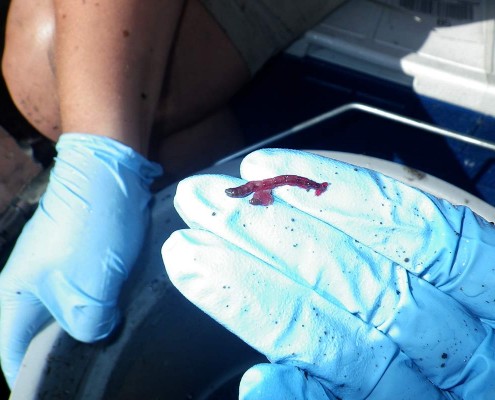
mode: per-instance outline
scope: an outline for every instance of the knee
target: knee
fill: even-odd
[[[55,24],[54,12],[50,0],[33,1],[31,0],[13,0],[10,5],[7,19],[5,37],[5,46],[2,61],[2,69],[5,79],[12,82],[16,79],[17,75],[25,72],[24,65],[36,65],[41,66],[49,61],[48,55],[53,47],[53,43]]]
[[[45,133],[50,112],[56,109],[53,105],[46,101],[47,95],[55,91],[55,80],[52,60],[55,20],[51,0],[12,0],[9,9],[5,34],[5,43],[1,66],[3,76],[11,96],[19,110],[40,132]],[[50,121],[49,125],[53,125]]]

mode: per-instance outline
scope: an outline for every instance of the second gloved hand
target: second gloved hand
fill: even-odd
[[[0,277],[0,352],[2,368],[10,387],[14,384],[22,359],[33,336],[53,317],[72,337],[89,343],[107,336],[119,321],[117,302],[120,289],[139,253],[149,219],[150,185],[162,170],[128,147],[108,138],[84,134],[63,134],[57,145],[58,154],[47,189],[34,215],[24,229]]]
[[[243,399],[300,399],[366,398],[435,399],[439,398],[490,399],[495,396],[495,336],[493,332],[495,288],[493,257],[495,246],[495,228],[464,207],[457,207],[372,171],[302,152],[278,150],[262,150],[249,155],[241,164],[241,176],[248,180],[258,180],[286,174],[302,175],[318,182],[330,181],[329,189],[320,196],[292,186],[274,189],[275,202],[269,207],[251,206],[247,199],[233,199],[225,196],[225,189],[242,184],[240,180],[224,176],[195,176],[180,183],[175,200],[176,208],[191,229],[175,232],[163,246],[162,255],[171,280],[186,297],[267,357],[273,364],[254,367],[243,377],[240,394]]]

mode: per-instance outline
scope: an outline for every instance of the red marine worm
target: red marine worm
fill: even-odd
[[[245,184],[238,187],[226,189],[225,192],[229,197],[238,198],[246,197],[252,193],[254,193],[252,199],[250,200],[250,204],[267,206],[273,203],[273,197],[271,192],[274,188],[286,185],[299,187],[307,190],[314,189],[315,191],[315,195],[318,196],[325,192],[329,184],[326,182],[318,183],[307,178],[295,175],[281,175],[276,177],[255,181],[250,181]]]

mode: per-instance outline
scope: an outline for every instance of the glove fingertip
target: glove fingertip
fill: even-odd
[[[106,338],[114,331],[121,321],[121,316],[119,310],[115,307],[88,306],[78,307],[73,311],[70,323],[61,322],[62,328],[74,338],[79,341],[86,343],[92,343]]]
[[[209,282],[213,279],[210,269],[202,262],[205,247],[213,250],[223,240],[206,231],[188,229],[184,229],[173,232],[171,236],[166,240],[162,247],[161,253],[165,269],[172,284],[188,298],[197,302],[202,305],[206,299],[204,289],[210,286]]]
[[[310,376],[304,371],[298,368],[279,364],[258,364],[246,371],[241,380],[239,388],[239,400],[245,400],[278,399],[283,400],[300,399],[304,398],[310,400],[323,399],[327,400],[336,399],[332,394],[326,391],[318,381]]]
[[[12,288],[4,287],[1,298],[1,304],[0,347],[1,367],[8,385],[11,389],[13,387],[22,364],[22,361],[33,337],[52,319],[47,309],[30,293],[17,288]]]
[[[2,351],[3,354],[1,359],[2,371],[6,380],[8,387],[12,390],[16,380],[20,367],[20,360],[14,360],[10,358],[5,355],[6,351]]]
[[[254,179],[253,176],[257,176],[256,171],[261,168],[265,171],[268,166],[272,167],[273,162],[277,163],[278,156],[280,152],[284,151],[286,155],[292,151],[290,150],[284,150],[273,148],[263,149],[257,150],[247,155],[242,161],[240,167],[240,173],[243,178],[249,180]],[[281,160],[283,163],[283,158]]]
[[[174,205],[177,211],[187,224],[193,223],[196,219],[204,213],[211,213],[221,207],[221,200],[229,199],[224,190],[232,186],[232,179],[225,176],[217,175],[196,175],[185,179],[179,182],[174,199]]]
[[[247,164],[251,163],[255,164],[266,161],[270,158],[276,157],[283,152],[285,155],[289,154],[293,152],[293,150],[276,148],[261,148],[263,149],[256,150],[246,155],[242,161],[242,164],[247,163]]]
[[[179,278],[184,272],[182,265],[183,253],[186,249],[189,250],[187,235],[187,230],[177,230],[172,233],[162,246],[161,253],[165,268],[169,277],[173,282]]]
[[[306,151],[275,148],[268,148],[255,151],[249,154],[241,161],[240,172],[242,178],[248,180],[256,180],[269,178],[278,175],[292,174],[306,176],[314,176],[316,171],[320,169],[321,164],[323,159],[328,164],[329,159]]]
[[[18,369],[14,370],[8,368],[4,368],[3,371],[4,377],[8,387],[9,387],[10,390],[12,390],[14,386],[18,372]]]

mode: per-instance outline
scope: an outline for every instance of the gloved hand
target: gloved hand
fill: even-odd
[[[150,185],[153,179],[161,173],[161,167],[150,162],[125,145],[104,137],[84,134],[63,134],[57,145],[58,155],[46,190],[35,213],[24,229],[0,277],[0,348],[1,364],[9,386],[13,386],[23,357],[32,338],[53,316],[65,331],[78,340],[90,342],[106,337],[119,321],[117,302],[120,289],[139,253],[149,219]]]
[[[175,199],[176,208],[191,229],[175,232],[164,244],[162,254],[167,271],[172,281],[186,297],[253,347],[267,356],[272,364],[254,366],[242,378],[240,390],[241,399],[363,399],[431,399],[440,398],[495,399],[495,228],[466,207],[458,207],[372,171],[302,152],[278,150],[263,150],[247,155],[241,166],[241,176],[247,180],[258,180],[285,174],[297,174],[319,182],[329,181],[328,190],[319,196],[296,187],[281,187],[274,190],[275,203],[267,207],[250,205],[248,199],[228,198],[223,190],[242,184],[241,180],[224,176],[196,176],[180,182]]]

